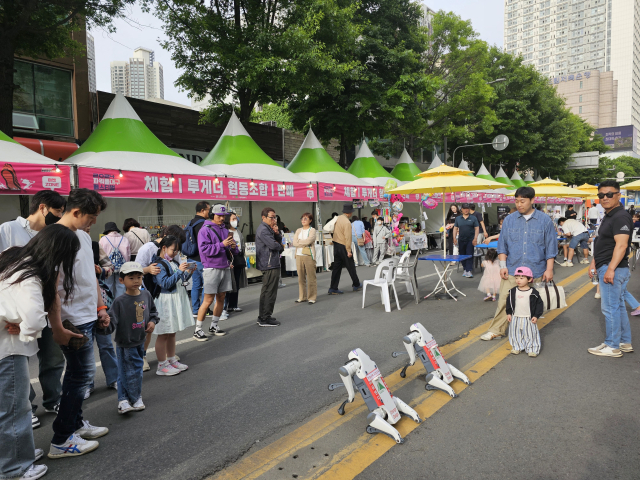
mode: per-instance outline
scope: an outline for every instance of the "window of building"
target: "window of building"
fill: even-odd
[[[579,112],[580,114],[583,113],[583,108],[581,105],[579,108]]]
[[[580,81],[580,89],[584,88],[583,87],[583,81]]]
[[[40,132],[74,136],[72,82],[72,71],[16,60],[14,82],[17,87],[14,91],[14,112],[35,115]]]
[[[583,97],[581,94],[579,97],[579,103],[582,103],[583,101]]]

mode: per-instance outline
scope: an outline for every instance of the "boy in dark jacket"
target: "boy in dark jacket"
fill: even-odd
[[[522,350],[526,351],[529,357],[536,357],[540,352],[541,344],[537,321],[544,311],[544,304],[537,290],[529,285],[533,278],[533,274],[530,268],[522,266],[516,269],[515,273],[516,287],[510,290],[506,303],[507,318],[510,323],[509,332],[509,341],[512,347],[511,354],[519,354]]]

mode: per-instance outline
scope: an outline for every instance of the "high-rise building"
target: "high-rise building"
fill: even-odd
[[[111,77],[112,93],[121,93],[126,96],[141,99],[164,99],[164,88],[163,69],[162,65],[154,60],[154,51],[142,47],[138,47],[128,62],[122,61],[117,61],[111,62]]]
[[[537,70],[550,78],[554,85],[573,81],[579,84],[591,78],[584,76],[586,72],[600,71],[599,81],[608,80],[606,72],[611,72],[611,81],[617,83],[615,88],[606,87],[603,91],[613,91],[617,89],[614,125],[634,125],[640,132],[640,2],[636,0],[505,0],[504,25],[504,50],[508,53],[523,56],[526,64],[534,65]],[[567,104],[575,111],[580,109],[580,105]],[[575,91],[575,97],[580,99],[580,93]]]
[[[88,65],[89,87],[89,92],[96,92],[96,78],[95,55],[95,51],[94,38],[88,31],[86,35],[87,39],[87,61]]]

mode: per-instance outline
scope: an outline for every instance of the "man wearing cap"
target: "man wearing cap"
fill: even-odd
[[[109,287],[115,298],[123,294],[125,290],[124,285],[119,282],[119,275],[120,267],[126,262],[130,262],[130,244],[127,238],[122,235],[115,222],[106,222],[105,229],[99,243],[111,262],[114,266],[114,274],[107,278],[105,282]]]
[[[354,210],[352,203],[347,203],[343,205],[343,215],[340,215],[336,221],[333,236],[333,249],[334,257],[330,288],[327,294],[332,295],[342,294],[345,292],[338,290],[342,268],[346,267],[351,277],[352,281],[353,291],[359,291],[362,287],[356,271],[353,255],[351,250],[352,242],[352,226],[350,220]]]
[[[458,245],[458,250],[460,255],[471,255],[471,258],[462,261],[463,271],[463,277],[472,278],[473,262],[473,251],[477,241],[480,226],[476,216],[470,215],[470,205],[464,202],[461,206],[462,215],[455,218],[453,236],[454,245]]]
[[[195,331],[193,337],[198,341],[204,341],[209,340],[202,328],[207,311],[215,298],[215,304],[209,333],[218,336],[226,336],[226,331],[221,330],[218,325],[223,308],[225,293],[232,290],[232,281],[230,267],[234,252],[238,253],[232,234],[224,227],[224,220],[228,212],[226,207],[221,204],[216,204],[211,209],[212,220],[206,220],[198,234],[198,246],[203,269],[204,298],[198,312]]]
[[[558,251],[556,230],[553,221],[545,213],[533,208],[535,190],[531,187],[519,187],[515,193],[515,201],[516,211],[510,214],[504,219],[498,243],[498,248],[501,282],[497,309],[488,331],[479,338],[483,340],[490,340],[505,336],[508,328],[508,321],[506,311],[506,301],[509,290],[516,286],[515,275],[515,269],[521,266],[531,268],[534,279],[533,283],[553,280],[553,268]]]
[[[479,222],[480,228],[485,238],[489,237],[488,236],[488,235],[484,221],[483,214],[480,212],[476,212],[476,206],[473,202],[469,204],[470,211],[470,215],[475,216]]]
[[[281,233],[277,224],[277,216],[274,209],[266,206],[261,212],[262,222],[258,227],[256,233],[256,268],[262,272],[262,286],[259,303],[259,313],[257,322],[260,327],[278,327],[280,323],[272,315],[276,301],[280,277],[280,255],[284,249]]]

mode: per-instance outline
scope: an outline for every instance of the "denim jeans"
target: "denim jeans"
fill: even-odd
[[[107,277],[104,281],[111,291],[113,295],[114,299],[120,296],[125,293],[126,289],[124,284],[119,282],[119,272],[114,272],[111,276]]]
[[[203,281],[203,267],[202,263],[194,260],[188,260],[196,263],[196,269],[193,273],[191,278],[192,280],[191,301],[192,305],[192,312],[195,316],[197,314],[202,302],[204,282]]]
[[[361,246],[357,244],[357,238],[355,242],[354,242],[356,247],[359,252],[359,255],[363,264],[366,266],[370,264],[370,262],[368,256],[366,252],[366,249],[364,245]]]
[[[116,353],[113,346],[111,335],[106,335],[96,334],[94,327],[93,335],[97,344],[102,368],[106,378],[106,384],[109,386],[116,382],[118,377],[118,367],[116,357]],[[94,387],[94,380],[92,379],[90,387],[92,390]]]
[[[640,301],[639,303],[632,294],[626,289],[625,290],[624,297],[626,302],[628,303],[632,310],[633,310],[637,309],[640,305]]]
[[[141,398],[141,394],[143,374],[143,367],[144,345],[140,345],[135,347],[117,347],[118,365],[118,401],[127,400],[132,404]]]
[[[630,277],[629,268],[616,268],[613,284],[605,283],[604,278],[608,265],[602,265],[598,270],[599,283],[601,294],[601,309],[605,318],[606,334],[605,345],[618,350],[620,343],[631,343],[631,333],[629,320],[625,304],[625,297],[626,287]]]
[[[42,336],[37,340],[39,349],[37,356],[39,363],[39,373],[38,377],[43,393],[43,406],[50,409],[60,402],[61,390],[61,380],[65,364],[65,359],[60,347],[53,339],[53,334],[51,328],[47,327],[42,330]],[[32,405],[32,409],[35,414],[38,405],[33,404],[36,394],[30,383],[30,393],[29,398]]]
[[[81,333],[88,337],[89,341],[79,349],[75,350],[65,346],[61,347],[67,363],[62,386],[62,393],[59,411],[53,425],[54,435],[51,442],[58,445],[64,443],[77,430],[83,426],[82,405],[86,390],[90,385],[94,377],[96,369],[93,344],[93,331],[96,322],[90,322],[77,327]]]
[[[21,355],[10,355],[0,360],[0,446],[0,479],[21,477],[24,473],[35,461],[35,449],[31,419],[31,406],[29,400],[29,387],[30,383],[28,365],[28,357]]]

